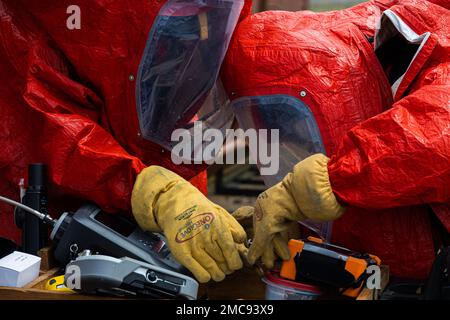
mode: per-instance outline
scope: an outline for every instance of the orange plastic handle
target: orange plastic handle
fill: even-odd
[[[303,250],[304,246],[304,242],[300,240],[290,240],[288,244],[288,246],[290,253],[290,259],[287,261],[283,261],[281,269],[280,276],[287,279],[294,280],[296,279],[296,273],[295,256]]]

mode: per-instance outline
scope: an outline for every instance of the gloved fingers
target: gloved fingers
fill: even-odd
[[[197,249],[192,252],[192,255],[197,262],[208,272],[213,280],[217,282],[224,280],[225,276],[224,272],[220,269],[216,262],[208,253],[201,249]]]
[[[248,262],[252,265],[254,265],[257,260],[263,255],[263,253],[267,246],[271,241],[273,236],[271,235],[267,232],[261,232],[261,230],[257,230],[251,246],[248,253]]]
[[[236,244],[237,248],[238,251],[242,258],[242,256],[243,256],[247,257],[248,253],[248,249],[245,244]]]
[[[231,275],[234,271],[235,270],[231,270],[228,266],[226,262],[222,262],[218,263],[218,265],[219,267],[225,275]]]
[[[225,258],[222,252],[222,251],[216,241],[213,240],[205,245],[205,250],[216,262],[219,267],[222,271],[224,273],[227,275],[231,274],[233,272],[228,266]]]
[[[236,211],[235,210],[232,214],[232,215],[236,220],[240,222],[241,221],[250,218],[252,218],[254,213],[254,207],[250,206],[239,207]]]
[[[276,260],[276,256],[274,250],[273,242],[270,242],[264,251],[262,255],[262,263],[267,267],[265,268],[272,269],[274,266],[274,261]]]
[[[225,275],[229,275],[233,273],[235,271],[231,269],[230,269],[226,260],[223,256],[223,253],[222,256],[224,260],[222,261],[218,261],[216,260],[219,267]],[[220,248],[219,250],[221,251]]]
[[[245,244],[237,244],[237,249],[242,260],[245,266],[250,266],[250,264],[248,261],[248,249]]]
[[[253,225],[253,219],[254,211],[255,211],[254,207],[249,206],[245,206],[238,209],[234,212],[233,211],[232,216],[236,219],[246,232],[247,238],[253,238],[254,234]]]
[[[223,216],[228,225],[228,229],[229,229],[232,235],[234,242],[239,243],[244,243],[247,239],[247,235],[244,229],[234,217],[223,209],[222,208],[223,214]]]
[[[174,258],[189,270],[200,283],[206,283],[210,281],[211,277],[210,273],[206,270],[189,254],[184,254],[184,253],[180,255],[174,254]]]
[[[243,264],[236,246],[236,244],[233,240],[232,233],[224,230],[223,232],[217,234],[217,242],[221,249],[226,261],[229,268],[230,269],[235,271],[241,269],[243,266]]]
[[[288,239],[287,239],[280,234],[276,234],[273,240],[273,246],[277,255],[282,259],[285,260],[289,260],[290,258],[290,252],[288,246]]]

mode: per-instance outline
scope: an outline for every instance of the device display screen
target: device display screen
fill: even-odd
[[[136,228],[134,224],[123,217],[111,214],[106,213],[101,211],[93,217],[94,219],[125,237],[128,237]]]

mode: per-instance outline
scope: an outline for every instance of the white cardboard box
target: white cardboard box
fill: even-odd
[[[7,287],[15,287],[20,288],[25,286],[31,282],[39,276],[39,272],[40,268],[41,258],[36,256],[17,251],[1,259],[0,260],[0,286]]]

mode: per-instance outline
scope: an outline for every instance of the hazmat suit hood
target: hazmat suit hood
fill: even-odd
[[[347,207],[346,213],[333,224],[332,242],[355,250],[374,253],[390,266],[393,275],[418,279],[426,277],[434,257],[431,222],[436,216],[448,231],[448,204],[450,200],[448,190],[448,125],[449,121],[448,34],[445,30],[450,18],[448,1],[409,0],[405,1],[376,0],[367,2],[345,10],[320,13],[307,11],[297,12],[270,11],[256,14],[245,19],[238,28],[227,55],[223,69],[224,83],[240,122],[245,127],[280,129],[280,155],[289,161],[280,161],[280,172],[273,182],[278,181],[298,161],[311,154],[321,152],[331,158],[328,167],[331,187],[339,202]],[[434,212],[430,213],[430,203],[442,203],[433,206]]]
[[[302,16],[309,13],[282,12],[272,19],[269,12],[251,16],[242,23],[227,57],[227,63],[224,71],[226,79],[233,78],[232,82],[226,82],[229,93],[233,98],[232,107],[241,126],[246,129],[276,129],[279,133],[279,171],[273,176],[264,176],[266,184],[271,186],[281,181],[285,176],[300,161],[315,153],[332,154],[345,133],[357,124],[387,109],[392,100],[389,84],[373,50],[368,36],[352,23],[329,21],[328,29],[323,25],[327,23],[325,14],[323,22],[315,27],[315,21],[302,23]],[[309,228],[314,228],[319,235],[330,240],[332,227],[330,223],[319,224],[307,222]],[[234,74],[237,70],[242,70],[238,77]],[[370,24],[373,20],[365,18]]]
[[[365,33],[354,23],[342,21],[338,24],[331,20],[327,23],[326,14],[320,25],[315,26],[313,22],[301,18],[309,13],[282,12],[273,17],[268,12],[251,16],[242,23],[236,34],[235,41],[229,51],[224,70],[224,78],[234,80],[225,82],[228,91],[233,98],[233,104],[238,116],[242,115],[249,126],[251,121],[258,127],[277,128],[281,130],[281,148],[285,147],[299,154],[293,161],[299,161],[311,154],[319,152],[333,153],[345,133],[357,124],[387,109],[392,103],[392,95],[389,83],[370,43],[370,33]],[[298,132],[298,115],[302,112],[307,114],[308,132]],[[265,115],[263,109],[273,110],[278,109],[272,116]],[[303,156],[299,141],[305,142]],[[236,70],[241,70],[239,76],[233,75]],[[284,131],[287,139],[282,139]]]
[[[28,164],[38,162],[47,164],[49,171],[50,196],[52,200],[50,211],[56,215],[63,210],[76,209],[81,201],[93,201],[108,212],[130,212],[130,197],[136,177],[148,165],[159,165],[174,171],[206,193],[206,174],[203,165],[175,165],[167,148],[154,133],[153,126],[160,128],[157,132],[170,132],[169,126],[184,126],[199,112],[206,95],[213,89],[221,63],[236,23],[250,13],[251,1],[211,0],[178,1],[140,0],[129,1],[113,0],[104,1],[94,0],[67,1],[63,0],[0,0],[0,71],[3,76],[0,88],[0,109],[2,121],[0,136],[4,147],[0,157],[0,165],[4,182],[0,188],[0,194],[14,198],[18,196],[18,183],[25,175]],[[0,204],[0,236],[19,241],[20,232],[15,228],[11,209]],[[209,49],[214,52],[206,70],[199,61]],[[173,102],[164,98],[170,96]],[[183,88],[182,83],[190,85]]]
[[[236,0],[199,0],[189,1],[177,0],[159,1],[137,0],[130,5],[122,1],[77,1],[81,13],[80,29],[69,30],[66,26],[70,14],[64,14],[73,3],[69,1],[39,1],[17,1],[7,7],[15,11],[25,7],[24,20],[33,20],[52,40],[52,45],[57,48],[70,66],[70,70],[90,89],[89,98],[90,108],[98,111],[97,115],[104,126],[127,151],[141,159],[146,163],[154,162],[155,153],[160,155],[162,164],[189,178],[201,169],[194,166],[179,166],[174,169],[170,162],[170,139],[170,133],[178,127],[182,128],[193,119],[200,110],[209,93],[214,89],[223,58],[238,20],[249,14],[252,1]]]

